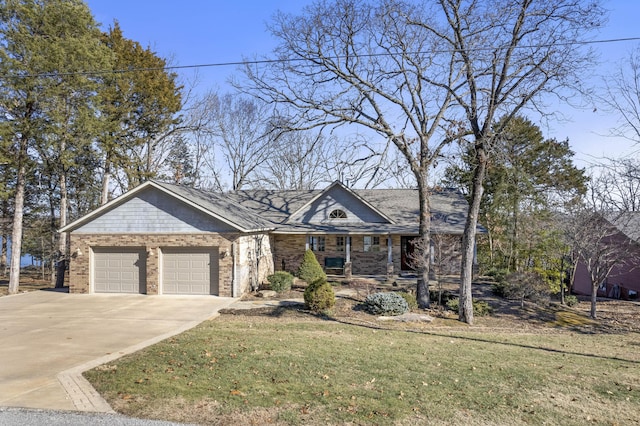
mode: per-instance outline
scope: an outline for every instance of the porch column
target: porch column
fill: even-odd
[[[351,245],[351,237],[347,235],[346,237],[345,235],[345,259],[344,272],[345,278],[350,279],[352,275],[352,265],[350,257]]]
[[[345,244],[346,244],[345,251],[345,262],[350,263],[351,261],[350,257],[351,245],[351,238],[350,236],[346,236],[345,239],[346,239]]]
[[[389,234],[387,237],[387,269],[386,267],[387,274],[386,274],[389,279],[394,272],[393,258],[392,249],[392,236]]]
[[[309,250],[310,245],[309,238],[310,238],[309,235],[306,235],[305,238],[305,251]]]

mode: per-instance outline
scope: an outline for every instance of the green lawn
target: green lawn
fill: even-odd
[[[453,331],[428,325],[391,325],[392,330],[341,323],[330,319],[299,315],[288,317],[223,315],[188,332],[85,374],[88,379],[116,410],[134,416],[207,424],[408,424],[501,424],[623,425],[640,423],[640,335],[636,333],[608,334],[584,334],[553,329],[528,333],[508,332]]]

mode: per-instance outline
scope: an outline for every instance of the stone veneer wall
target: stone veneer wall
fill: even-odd
[[[234,233],[226,234],[89,234],[71,234],[70,243],[72,257],[70,264],[69,283],[70,293],[88,293],[90,289],[90,280],[91,268],[90,261],[92,247],[121,247],[140,248],[146,250],[146,294],[158,294],[159,278],[159,249],[167,247],[218,247],[221,254],[219,261],[219,296],[232,297],[232,279],[233,269],[231,251],[232,242],[238,239],[239,235]],[[77,256],[78,248],[81,254]],[[222,253],[228,253],[224,257]]]
[[[252,281],[257,286],[266,282],[266,277],[274,272],[274,268],[273,257],[271,249],[271,238],[265,234],[244,235],[238,238],[237,251],[237,275],[244,278],[239,281],[239,295],[251,290]]]

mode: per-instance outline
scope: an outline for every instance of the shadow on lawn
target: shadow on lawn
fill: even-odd
[[[640,361],[611,356],[577,352],[541,346],[528,345],[519,343],[498,341],[479,337],[464,336],[453,334],[462,332],[469,333],[477,332],[481,333],[487,331],[477,330],[453,330],[449,333],[443,333],[427,329],[403,329],[387,327],[370,322],[356,321],[351,321],[348,319],[322,317],[324,319],[331,320],[339,323],[379,330],[384,330],[420,334],[459,340],[495,344],[506,346],[517,347],[558,354],[580,356],[598,359],[617,361],[635,364],[640,364]]]
[[[550,353],[570,355],[623,362],[640,365],[640,361],[611,356],[577,352],[568,350],[510,342],[498,341],[480,337],[459,335],[459,333],[487,333],[491,330],[475,329],[451,329],[448,333],[426,328],[400,328],[377,323],[354,316],[339,316],[320,313],[314,313],[306,309],[303,303],[289,302],[278,306],[257,308],[245,310],[225,309],[219,313],[240,316],[262,316],[276,318],[309,318],[378,330],[394,331],[404,333],[413,333],[460,340],[493,344],[505,346],[517,347]],[[527,306],[521,308],[519,304],[507,303],[502,308],[501,315],[516,316],[522,320],[550,324],[559,322],[556,313],[568,312],[562,308]],[[573,315],[580,317],[579,324],[575,326],[563,324],[556,325],[564,330],[586,334],[621,334],[620,330],[598,324],[594,321],[589,320],[597,330],[586,331],[582,325],[584,319],[579,313],[569,312]],[[350,308],[355,312],[360,312],[364,309],[361,304],[356,304]],[[461,327],[466,325],[461,323]]]

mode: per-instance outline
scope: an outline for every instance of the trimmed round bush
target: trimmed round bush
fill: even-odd
[[[270,285],[270,289],[279,293],[290,290],[292,286],[294,277],[289,272],[283,271],[278,271],[273,274],[266,277]]]
[[[375,315],[384,315],[395,316],[403,314],[409,311],[409,306],[406,300],[399,294],[395,292],[382,292],[371,294],[365,298],[365,303],[366,309],[371,313]]]
[[[326,281],[326,275],[323,270],[316,258],[314,253],[310,250],[306,250],[298,271],[298,277],[306,282],[310,284],[319,279],[322,279]]]
[[[322,312],[332,308],[335,304],[335,294],[332,287],[326,280],[326,278],[319,278],[308,285],[304,293],[304,299],[306,307],[313,312]]]

